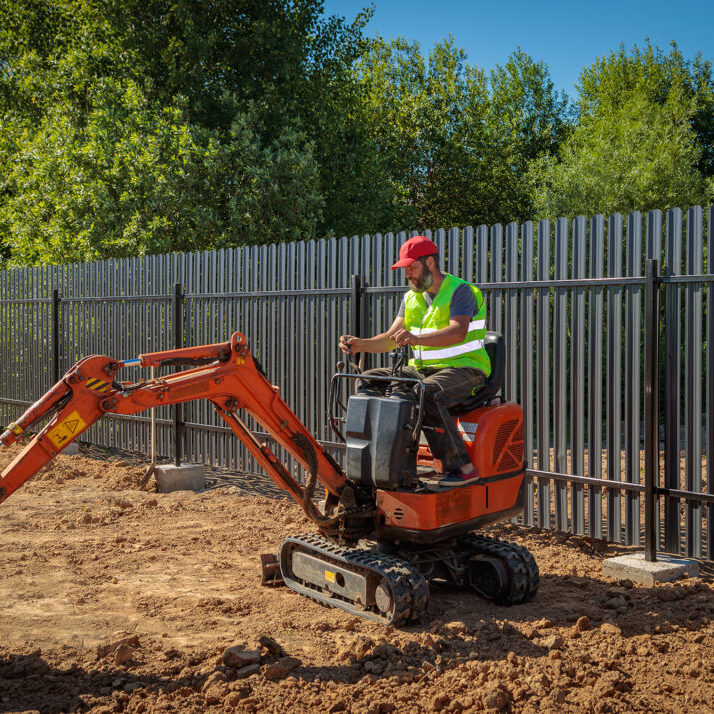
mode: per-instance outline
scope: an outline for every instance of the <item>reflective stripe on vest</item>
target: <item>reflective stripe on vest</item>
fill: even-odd
[[[446,347],[433,347],[419,346],[413,347],[414,358],[408,363],[417,369],[423,367],[443,368],[448,367],[471,367],[481,370],[488,376],[491,371],[490,361],[484,345],[486,330],[486,315],[485,302],[479,289],[456,277],[446,274],[437,294],[428,308],[423,294],[409,290],[405,297],[405,329],[417,336],[431,333],[449,326],[451,299],[455,290],[462,284],[468,284],[473,293],[477,312],[470,321],[466,337],[462,342]]]

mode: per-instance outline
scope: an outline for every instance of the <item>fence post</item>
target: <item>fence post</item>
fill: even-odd
[[[176,349],[183,347],[183,297],[181,283],[175,282],[172,300],[173,334],[173,348]],[[183,408],[181,404],[176,404],[174,407],[173,422],[174,452],[174,464],[178,467],[181,463],[182,455],[182,450],[185,427],[183,420]]]
[[[351,284],[351,320],[350,333],[358,337],[361,329],[361,276],[353,273]]]
[[[368,321],[368,315],[364,305],[364,281],[362,275],[354,274],[352,278],[351,311],[351,335],[362,337],[367,337]],[[368,369],[368,355],[362,352],[359,361],[361,370]]]
[[[660,281],[658,260],[648,259],[646,265],[645,314],[644,394],[645,418],[645,490],[644,494],[645,548],[645,561],[655,562],[657,548],[656,515],[657,490],[659,483],[659,420],[658,397],[659,349],[659,299]]]
[[[53,289],[52,294],[52,334],[51,338],[52,344],[52,383],[55,384],[59,381],[60,377],[59,354],[60,354],[59,345],[60,332],[59,327],[59,311],[60,299],[58,289]]]

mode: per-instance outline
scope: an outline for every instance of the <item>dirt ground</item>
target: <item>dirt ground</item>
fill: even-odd
[[[709,569],[700,577],[650,589],[601,576],[601,559],[622,550],[583,538],[501,524],[489,533],[524,544],[537,556],[542,587],[532,603],[511,608],[497,607],[473,594],[435,585],[424,622],[404,628],[386,627],[313,603],[286,589],[260,587],[259,553],[277,551],[283,537],[312,531],[298,507],[255,477],[217,478],[216,487],[201,493],[158,494],[138,488],[142,464],[85,450],[80,456],[61,456],[0,507],[0,711],[162,712],[167,711],[365,712],[498,711],[527,712],[714,712],[714,583]],[[224,664],[223,653],[231,645],[252,652],[254,665]],[[18,450],[0,451],[2,468]]]

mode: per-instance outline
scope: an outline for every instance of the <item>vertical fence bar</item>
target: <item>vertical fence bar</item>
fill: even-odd
[[[520,339],[521,379],[520,400],[524,413],[524,454],[527,468],[532,467],[534,452],[534,381],[533,377],[534,333],[534,291],[526,287],[521,294],[521,332]],[[521,279],[526,282],[534,281],[534,224],[528,220],[521,228]],[[531,527],[534,523],[533,501],[535,488],[531,477],[526,476],[526,501],[523,514],[523,522]]]
[[[360,276],[360,306],[361,334],[368,336],[371,334],[371,326],[372,316],[370,310],[371,304],[364,289],[367,285],[363,276]],[[363,370],[371,368],[369,353],[364,353],[361,366]]]
[[[382,294],[370,295],[370,310],[371,321],[369,335],[378,334],[384,332],[391,323],[395,316],[386,315],[386,296]],[[384,240],[380,234],[374,234],[372,242],[372,271],[373,275],[372,280],[372,284],[381,286],[384,285],[384,269],[388,259],[384,254]]]
[[[183,345],[183,296],[180,282],[175,282],[172,299],[173,345],[174,349],[180,349]],[[185,426],[183,420],[183,411],[181,403],[173,406],[173,428],[174,450],[174,463],[177,467],[181,464],[184,434]]]
[[[588,475],[593,478],[602,478],[602,443],[603,439],[602,420],[603,378],[602,372],[603,356],[603,338],[604,292],[602,287],[593,287],[590,292],[589,333],[589,358],[588,362],[589,380],[589,427],[588,450]],[[591,221],[590,264],[590,278],[601,278],[604,274],[604,219],[602,215],[596,215]],[[598,486],[588,486],[588,535],[593,538],[602,538],[602,488]]]
[[[468,282],[474,283],[474,260],[475,256],[474,243],[474,232],[471,226],[464,227],[461,246],[462,254],[462,268],[461,277]]]
[[[351,280],[351,304],[350,315],[351,321],[350,334],[355,336],[366,337],[366,334],[362,333],[363,320],[362,315],[362,276],[357,274],[353,274]]]
[[[572,473],[584,476],[585,436],[585,356],[586,342],[585,287],[574,288],[571,313],[571,359],[570,363],[571,377],[571,456]],[[586,220],[584,216],[574,218],[573,230],[572,278],[577,279],[585,278],[587,245]],[[572,484],[571,489],[571,502],[573,531],[578,534],[585,534],[585,509],[584,488],[582,484]]]
[[[384,268],[384,286],[393,286],[397,285],[397,277],[399,271],[391,270],[391,264],[396,261],[397,255],[397,248],[394,233],[388,233],[385,235],[386,251],[386,256]],[[401,302],[402,296],[394,292],[390,292],[386,297],[387,312],[389,321],[388,324],[395,319]],[[473,256],[471,253],[468,258],[473,262]]]
[[[680,412],[681,398],[680,393],[681,376],[680,372],[681,328],[681,288],[679,284],[668,284],[665,290],[665,311],[664,420],[664,487],[672,489],[680,489]],[[665,249],[666,275],[671,277],[681,274],[682,246],[682,210],[674,207],[666,212],[666,238]],[[679,499],[666,496],[664,504],[664,550],[671,553],[681,553],[681,524]]]
[[[568,292],[566,288],[556,287],[554,298],[553,359],[553,410],[554,434],[553,438],[554,466],[556,472],[563,473],[568,472],[567,455],[567,430],[568,416],[567,393],[567,351],[568,343],[567,326]],[[567,280],[569,231],[569,219],[561,218],[556,221],[555,240],[555,268],[554,279],[559,280]],[[568,530],[568,485],[560,481],[555,482],[555,509],[556,529],[563,531]]]
[[[707,466],[707,490],[708,494],[714,494],[714,283],[710,282],[707,285],[707,301],[706,305],[707,317],[707,388],[706,399],[707,433],[706,462]],[[707,274],[714,274],[714,207],[710,207],[708,211]],[[707,506],[707,532],[706,536],[707,550],[707,556],[710,560],[714,560],[714,504],[710,503]]]
[[[685,378],[685,474],[687,490],[702,493],[702,473],[701,469],[702,443],[702,392],[704,387],[702,380],[702,282],[687,283],[686,291]],[[690,207],[687,214],[687,256],[686,267],[688,275],[701,275],[703,267],[703,210],[698,206]],[[693,557],[702,557],[702,502],[686,501],[686,555]]]
[[[316,409],[316,379],[317,375],[315,345],[315,331],[318,319],[318,313],[316,309],[317,296],[312,295],[305,297],[306,331],[305,360],[303,364],[305,371],[305,390],[304,397],[306,404],[306,419],[303,424],[314,434],[317,420]],[[304,287],[311,288],[316,286],[317,264],[317,241],[307,241],[305,282]],[[369,245],[369,240],[366,236],[363,240],[363,244]]]
[[[663,213],[658,209],[648,211],[646,223],[646,250],[645,259],[654,259],[660,261],[658,268],[658,275],[661,276]],[[655,547],[659,550],[661,534],[661,501],[658,501],[655,511],[655,517],[657,540]],[[663,365],[662,350],[661,327],[658,336],[658,343],[660,352],[658,356],[658,364]],[[658,387],[661,391],[664,382],[658,373]],[[657,393],[658,405],[662,404],[662,393]],[[659,292],[659,299],[661,308],[663,293]],[[657,448],[660,449],[659,430]],[[658,278],[661,292],[661,277]],[[659,317],[661,322],[663,318],[661,313]]]
[[[60,315],[60,299],[58,289],[52,289],[52,306],[51,311],[52,333],[52,380],[53,384],[57,383],[60,378],[60,338],[61,332],[59,323]]]
[[[607,355],[608,397],[607,403],[608,445],[607,474],[609,480],[621,481],[621,416],[622,410],[621,373],[622,287],[617,285],[610,288],[608,296],[607,335],[608,342]],[[610,278],[622,276],[622,235],[623,223],[621,214],[612,214],[608,221],[608,274]],[[612,541],[621,542],[621,491],[610,487],[607,492],[607,538]]]
[[[490,227],[490,281],[493,283],[501,283],[503,280],[503,227],[500,223]],[[491,329],[503,333],[503,312],[502,297],[503,293],[501,289],[494,288],[491,292],[491,297],[489,309],[489,322]]]
[[[662,248],[662,243],[661,239],[662,231],[662,212],[656,209],[648,212],[646,223],[646,259],[652,259],[661,260]]]
[[[626,346],[625,453],[625,480],[631,483],[640,483],[640,392],[641,388],[640,369],[640,338],[641,290],[640,286],[632,286],[627,289],[626,304],[625,337]],[[641,213],[633,212],[628,216],[627,229],[626,275],[633,277],[641,277],[642,241],[642,228]],[[629,545],[640,545],[640,503],[639,494],[628,491],[625,494],[625,542]]]
[[[550,445],[550,290],[546,288],[539,288],[537,298],[537,324],[536,353],[538,394],[540,399],[538,406],[538,469],[544,471],[551,471]],[[546,281],[550,279],[550,221],[544,220],[539,222],[538,231],[538,281]],[[550,528],[550,480],[546,478],[538,478],[538,527]]]
[[[350,312],[351,322],[350,333],[356,336],[361,335],[360,331],[362,328],[362,275],[352,275],[352,303]]]
[[[460,252],[461,234],[459,229],[453,226],[448,232],[448,272],[454,275],[462,275],[462,270],[460,264],[461,250]]]
[[[487,226],[482,225],[477,228],[476,235],[476,245],[475,249],[476,261],[475,272],[477,285],[488,282],[489,254],[488,238],[489,232]],[[491,319],[492,316],[490,311],[492,300],[491,293],[489,293],[487,304],[487,317],[489,329],[493,330],[497,329]]]
[[[656,507],[657,499],[655,490],[659,477],[659,450],[658,437],[659,421],[658,398],[659,348],[659,264],[657,260],[649,259],[646,266],[645,345],[644,389],[645,409],[645,502],[644,506],[645,534],[645,559],[650,562],[656,561],[657,534],[656,529]]]
[[[504,388],[503,395],[508,400],[513,400],[517,398],[518,356],[517,342],[518,338],[518,295],[516,291],[508,288],[505,292],[505,316],[504,333],[506,348],[506,358]],[[505,269],[507,282],[516,282],[518,278],[518,223],[509,223],[506,228],[506,262]]]
[[[306,350],[307,345],[305,340],[301,340],[297,351],[297,355],[301,369],[296,370],[295,380],[296,396],[300,401],[295,406],[300,410],[296,413],[302,422],[306,423],[308,418],[307,403],[305,396],[308,388],[307,379],[307,374],[304,368],[307,362]],[[296,289],[306,289],[307,269],[306,243],[300,241],[296,246]],[[297,334],[307,334],[310,328],[307,318],[307,302],[302,296],[295,301]],[[303,473],[296,463],[296,476],[303,483]],[[354,242],[358,245],[358,239]]]

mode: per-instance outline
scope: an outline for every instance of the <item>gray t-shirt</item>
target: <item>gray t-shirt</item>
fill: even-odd
[[[476,313],[476,302],[473,292],[468,283],[463,283],[455,289],[450,302],[450,318],[461,316],[466,316],[470,318]],[[404,317],[405,313],[405,299],[403,297],[398,313],[397,317]],[[429,292],[423,292],[428,307],[430,308],[433,298]]]

